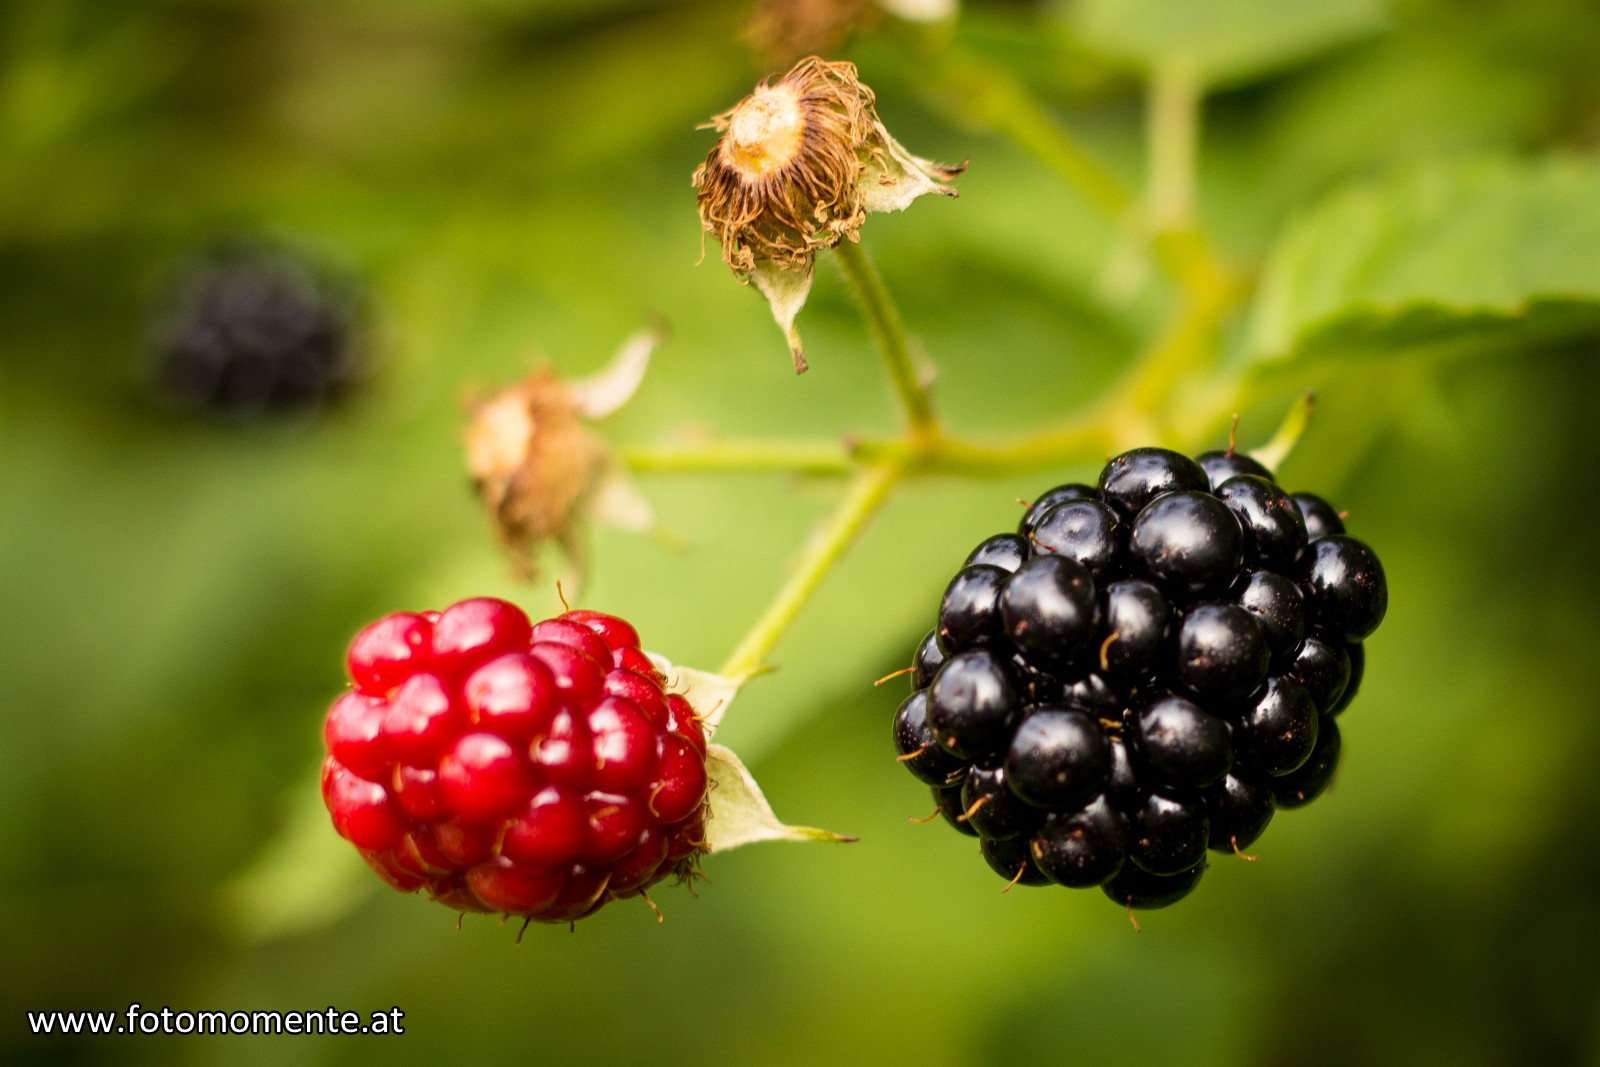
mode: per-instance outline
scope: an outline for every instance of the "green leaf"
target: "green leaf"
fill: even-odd
[[[1252,314],[1249,347],[1253,359],[1267,361],[1325,353],[1380,354],[1423,346],[1518,344],[1600,328],[1600,167],[1585,161],[1559,158],[1536,161],[1493,160],[1427,168],[1337,193],[1290,227],[1269,257]]]
[[[1161,0],[1081,0],[1075,7],[1073,21],[1080,36],[1090,45],[1149,66],[1182,65],[1208,83],[1239,82],[1286,67],[1324,50],[1385,29],[1388,3],[1381,0]]]

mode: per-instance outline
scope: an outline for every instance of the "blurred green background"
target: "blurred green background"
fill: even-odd
[[[814,370],[797,380],[763,303],[701,249],[689,175],[712,141],[694,126],[737,100],[769,67],[740,40],[741,2],[617,0],[11,0],[0,8],[0,719],[0,1054],[9,1062],[386,1062],[1099,1064],[1594,1063],[1600,1035],[1600,788],[1595,688],[1600,363],[1591,320],[1516,337],[1489,354],[1388,343],[1343,360],[1337,336],[1251,394],[1242,440],[1263,441],[1295,391],[1317,387],[1319,414],[1282,478],[1334,497],[1387,563],[1393,604],[1344,727],[1345,760],[1334,790],[1304,811],[1281,813],[1250,864],[1219,859],[1193,898],[1144,918],[1141,935],[1097,892],[1001,890],[968,838],[905,820],[928,809],[927,793],[894,765],[887,724],[899,694],[872,689],[928,629],[943,582],[977,538],[1015,522],[1015,497],[1094,472],[1094,463],[993,482],[924,481],[903,489],[777,651],[781,671],[751,686],[719,738],[744,754],[782,817],[860,835],[851,847],[756,846],[710,859],[699,896],[661,891],[665,925],[630,903],[566,929],[504,927],[379,888],[316,808],[319,728],[350,634],[377,614],[494,592],[548,613],[554,587],[514,584],[467,487],[458,444],[463,396],[522,375],[538,359],[581,375],[656,312],[674,328],[641,392],[606,433],[636,443],[699,427],[730,435],[889,433],[896,423],[865,334],[826,263],[802,322]],[[1600,11],[1588,0],[1411,0],[1387,6],[1229,0],[1172,32],[1220,43],[1199,168],[1202,212],[1226,257],[1259,267],[1285,226],[1347,183],[1466,160],[1586,152],[1600,139]],[[849,45],[891,129],[917,154],[973,162],[958,199],[871,221],[865,239],[941,372],[937,397],[952,426],[971,433],[1018,431],[1089,405],[1159,325],[1173,298],[1158,279],[1116,267],[1122,237],[1036,159],[969,121],[908,28],[887,21]],[[133,358],[150,281],[176,254],[240,228],[292,235],[367,279],[382,362],[365,392],[315,418],[267,426],[175,418],[141,395]],[[641,483],[683,548],[600,529],[584,604],[624,614],[674,661],[713,668],[757,615],[837,486],[768,475],[659,476]],[[1142,162],[1138,69],[1114,55],[1118,17],[1168,26],[1159,0],[1085,4],[969,3],[954,34],[960,47],[1016,75],[1132,185]],[[124,1009],[132,1001],[178,1009],[403,1008],[404,1038],[29,1038],[24,1009]],[[1529,263],[1596,264],[1596,219],[1555,216],[1518,246]],[[1517,288],[1501,245],[1443,243],[1438,257],[1459,275]],[[1539,284],[1581,305],[1598,274]],[[1311,241],[1308,271],[1340,255]],[[1377,255],[1340,268],[1372,281]]]

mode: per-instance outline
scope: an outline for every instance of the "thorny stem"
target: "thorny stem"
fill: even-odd
[[[731,654],[718,673],[738,681],[747,678],[763,668],[767,656],[818,588],[826,574],[848,549],[856,537],[884,502],[902,472],[899,466],[890,464],[865,467],[855,475],[836,509],[818,530],[796,563],[795,570],[766,611]]]
[[[928,392],[918,376],[904,328],[893,300],[866,252],[857,242],[846,240],[835,247],[836,257],[858,303],[914,436],[929,435],[935,428],[936,420]]]

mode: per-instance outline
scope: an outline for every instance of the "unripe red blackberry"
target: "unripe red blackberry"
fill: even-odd
[[[1018,885],[1101,886],[1109,897],[1132,908],[1167,906],[1193,890],[1204,872],[1206,848],[1238,853],[1261,836],[1276,810],[1307,804],[1326,788],[1338,765],[1340,738],[1333,719],[1353,699],[1364,661],[1362,644],[1383,617],[1388,595],[1381,566],[1368,546],[1346,535],[1340,515],[1318,496],[1285,493],[1262,464],[1233,452],[1206,453],[1197,462],[1164,449],[1138,449],[1110,460],[1095,487],[1075,483],[1046,490],[1029,507],[1017,531],[986,538],[967,558],[940,605],[936,633],[924,638],[913,657],[913,690],[895,717],[895,749],[914,776],[931,786],[944,818],[961,832],[980,837],[985,860]],[[347,733],[361,737],[361,709],[351,708]]]
[[[639,895],[668,875],[688,875],[705,843],[707,772],[705,735],[682,696],[669,695],[631,625],[611,615],[577,610],[533,626],[522,610],[503,600],[476,597],[438,612],[392,614],[369,625],[352,641],[346,661],[354,688],[335,701],[325,721],[323,795],[335,827],[388,884],[408,892],[420,889],[455,910],[505,913],[543,922],[568,922],[589,914],[611,900]]]

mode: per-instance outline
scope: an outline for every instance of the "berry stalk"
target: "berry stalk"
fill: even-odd
[[[919,379],[898,309],[866,251],[857,242],[845,241],[835,246],[836,258],[857,302],[884,363],[913,436],[925,436],[935,431],[936,419],[928,392]]]
[[[728,678],[741,681],[760,671],[766,658],[818,588],[826,574],[848,549],[856,537],[881,506],[902,474],[901,468],[895,465],[867,466],[856,474],[839,505],[806,548],[795,570],[766,611],[731,654],[718,673]]]

